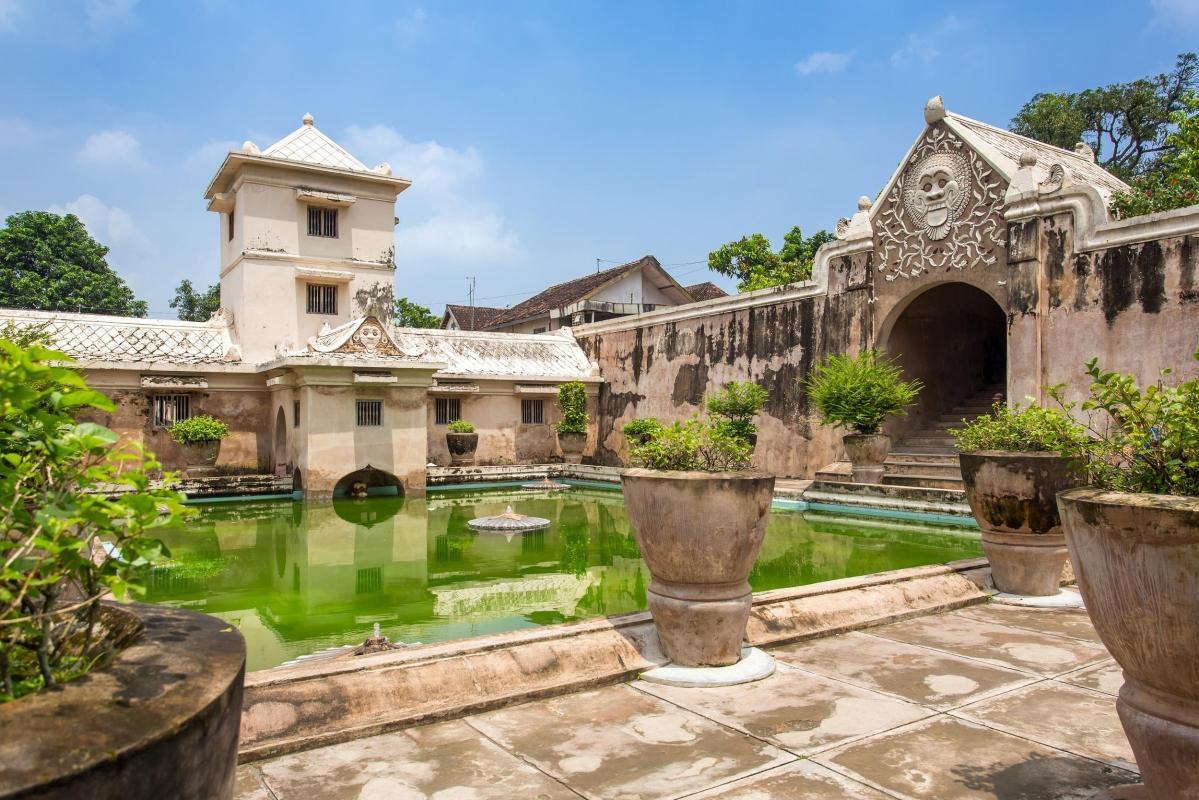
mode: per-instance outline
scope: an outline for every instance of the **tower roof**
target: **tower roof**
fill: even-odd
[[[289,161],[319,165],[362,172],[374,172],[316,127],[311,114],[305,114],[301,126],[263,151],[263,156]]]

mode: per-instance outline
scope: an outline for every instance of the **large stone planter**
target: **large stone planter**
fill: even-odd
[[[722,666],[738,662],[751,606],[751,589],[747,579],[762,544],[771,507],[775,477],[751,472],[709,473],[628,469],[621,477],[628,516],[639,548],[651,574],[647,600],[663,649],[674,664],[685,666]]]
[[[889,436],[877,434],[851,434],[843,436],[843,442],[852,467],[853,483],[880,484],[885,472],[884,463],[892,444]]]
[[[1064,492],[1058,500],[1074,572],[1092,621],[1103,642],[1123,670],[1125,679],[1116,707],[1137,761],[1148,797],[1154,800],[1199,800],[1199,498],[1119,493],[1087,488]]]
[[[37,798],[41,800],[226,800],[233,797],[246,648],[241,634],[225,621],[190,611],[156,606],[105,604],[111,624],[132,640],[103,667],[72,682],[0,706],[0,798]]]
[[[1080,485],[1081,480],[1067,458],[1055,453],[1033,452],[980,451],[960,454],[960,464],[968,503],[982,531],[982,548],[990,563],[995,586],[1002,592],[1027,596],[1050,596],[1060,593],[1063,569],[1068,556],[1056,502],[1056,493]]]
[[[564,462],[570,464],[581,464],[587,437],[582,433],[565,433],[559,432],[557,435]]]
[[[221,444],[220,439],[206,442],[199,442],[182,446],[182,452],[185,465],[184,476],[189,478],[204,477],[210,477],[216,474],[215,464],[218,458]]]
[[[451,460],[451,466],[468,466],[473,465],[478,442],[478,433],[463,433],[447,432],[446,438]]]

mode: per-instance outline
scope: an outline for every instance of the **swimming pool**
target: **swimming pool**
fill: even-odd
[[[249,670],[265,669],[329,647],[362,643],[376,622],[392,642],[436,642],[644,609],[649,575],[639,555],[619,491],[576,487],[561,494],[530,493],[511,489],[441,492],[417,501],[385,496],[314,504],[282,499],[199,505],[199,515],[185,525],[160,531],[173,558],[152,572],[146,601],[197,609],[236,624],[246,637]],[[915,525],[775,508],[750,582],[755,592],[981,555],[977,529]],[[517,511],[551,520],[546,530],[513,536],[470,531],[468,519],[501,513],[510,503]]]

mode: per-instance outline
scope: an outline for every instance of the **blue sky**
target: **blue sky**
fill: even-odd
[[[760,230],[777,243],[794,223],[811,232],[853,212],[857,196],[877,192],[922,126],[922,104],[939,93],[949,109],[1002,126],[1035,92],[1078,89],[1169,70],[1178,52],[1199,49],[1199,1],[922,3],[610,2],[238,2],[234,0],[0,0],[0,73],[5,76],[0,119],[0,215],[29,208],[75,211],[111,250],[110,261],[158,316],[174,316],[167,304],[182,277],[203,285],[216,282],[218,220],[204,209],[203,190],[227,150],[250,138],[263,148],[297,127],[303,113],[369,165],[384,160],[415,183],[397,202],[397,292],[434,308],[466,300],[466,276],[477,276],[480,304],[506,306],[549,284],[594,270],[597,258],[620,262],[652,253],[685,283],[707,280],[706,253],[728,240]]]

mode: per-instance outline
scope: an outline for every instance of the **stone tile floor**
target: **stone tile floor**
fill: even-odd
[[[637,800],[660,798],[728,798],[732,800],[925,800],[1083,800],[1100,789],[1137,780],[1133,758],[1114,709],[1121,676],[1082,611],[1017,609],[992,604],[772,649],[779,666],[775,676],[757,683],[718,689],[682,689],[635,682],[600,688],[257,762],[239,768],[237,800],[450,800],[595,798]]]

